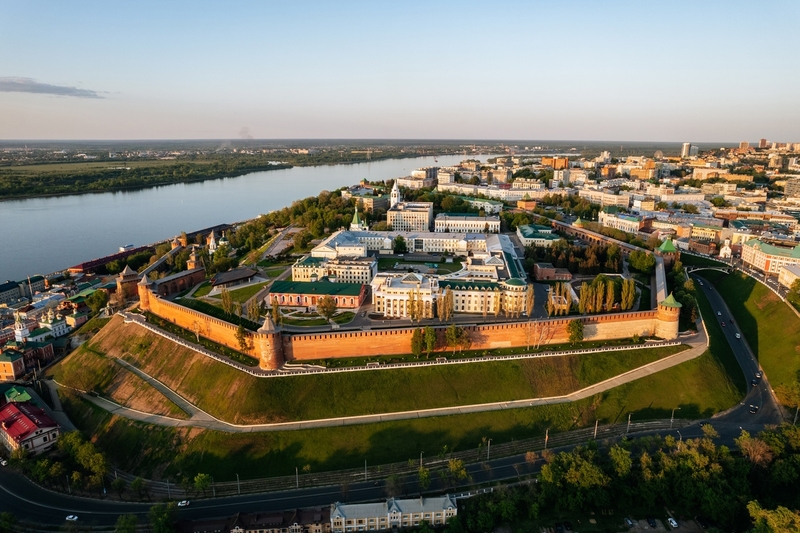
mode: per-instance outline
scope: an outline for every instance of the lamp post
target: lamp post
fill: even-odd
[[[240,487],[240,482],[238,473],[236,474],[237,480],[237,493],[240,494],[241,494]]]
[[[297,466],[296,468],[296,488],[300,489],[299,488],[299,471]]]
[[[674,414],[676,410],[680,410],[682,408],[678,407],[677,408],[673,408],[670,421],[670,429],[672,429],[673,425],[674,418]]]
[[[491,439],[492,438],[488,439],[487,448],[487,461],[489,460],[490,454]]]
[[[678,430],[676,430],[679,436],[679,440],[682,441],[682,436],[680,431]]]
[[[215,492],[215,484],[213,476],[212,477],[212,496],[215,497],[216,497]]]
[[[626,436],[629,432],[629,431],[631,423],[631,419],[632,413],[629,413],[627,425],[626,430]]]
[[[596,420],[594,431],[593,440],[596,440],[598,428],[599,420],[600,419]]]
[[[421,451],[420,454],[420,468],[424,467],[423,466],[423,455],[424,451]]]

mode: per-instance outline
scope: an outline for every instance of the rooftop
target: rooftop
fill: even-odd
[[[358,296],[362,289],[362,285],[355,283],[337,283],[321,281],[315,282],[285,281],[274,281],[270,289],[270,293],[301,294],[314,294],[334,296]]]
[[[760,250],[766,254],[792,258],[796,258],[800,259],[800,245],[792,247],[781,247],[766,243],[758,239],[752,239],[744,243],[745,246],[751,247]]]
[[[10,438],[18,442],[25,440],[35,432],[40,429],[58,428],[58,424],[52,419],[40,408],[30,403],[24,402],[18,403],[7,403],[0,411],[0,426],[4,432],[8,434]]]

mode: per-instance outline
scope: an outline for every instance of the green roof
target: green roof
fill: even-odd
[[[356,209],[353,216],[352,220],[352,224],[359,225],[361,224],[360,218],[359,217],[358,210]]]
[[[666,253],[673,253],[678,252],[673,243],[671,239],[667,238],[657,249],[659,252]]]
[[[672,293],[670,293],[666,299],[659,304],[660,305],[668,307],[677,308],[681,308],[682,304],[677,301],[674,297]]]
[[[32,398],[25,388],[14,386],[10,388],[5,392],[6,401],[10,402],[28,402],[32,401]]]
[[[336,296],[358,296],[362,289],[362,285],[355,283],[337,283],[321,281],[317,282],[281,281],[275,281],[270,288],[270,293],[307,294],[314,294]]]
[[[13,362],[18,360],[23,357],[22,353],[16,350],[12,349],[8,349],[0,353],[0,362]]]
[[[775,246],[762,241],[759,239],[752,239],[743,244],[746,246],[756,248],[767,254],[793,258],[800,258],[800,244],[792,248]]]
[[[465,201],[474,202],[482,202],[494,205],[499,205],[503,206],[505,204],[501,201],[493,200],[463,196],[458,196],[456,197]]]
[[[30,336],[33,337],[39,336],[45,334],[52,334],[51,330],[47,328],[37,328],[30,332]]]
[[[298,261],[298,265],[310,266],[315,265],[319,265],[327,260],[324,258],[314,257],[310,256],[306,256]]]
[[[505,261],[509,270],[510,276],[516,278],[520,278],[523,276],[520,272],[514,259],[508,252],[504,251],[503,253],[504,255]]]
[[[516,286],[523,286],[527,284],[522,280],[518,278],[514,277],[505,281],[506,284]]]

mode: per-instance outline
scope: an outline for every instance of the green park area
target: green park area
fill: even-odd
[[[448,263],[444,261],[438,262],[410,261],[396,258],[378,258],[378,271],[414,269],[416,267],[425,267],[434,268],[436,274],[448,274],[459,271],[463,268],[459,259],[455,257],[452,263]]]

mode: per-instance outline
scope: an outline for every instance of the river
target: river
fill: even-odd
[[[293,201],[318,194],[321,190],[332,190],[357,183],[363,179],[373,181],[405,176],[418,167],[455,165],[465,156],[453,156],[423,157],[337,165],[306,167],[257,172],[233,178],[224,178],[137,190],[4,201],[0,201],[0,225],[6,234],[0,247],[0,283],[6,280],[21,280],[30,275],[51,273],[88,260],[117,252],[119,247],[130,244],[139,246],[171,238],[183,231],[190,232],[219,224],[241,221],[290,205]],[[480,156],[481,161],[493,156]]]

